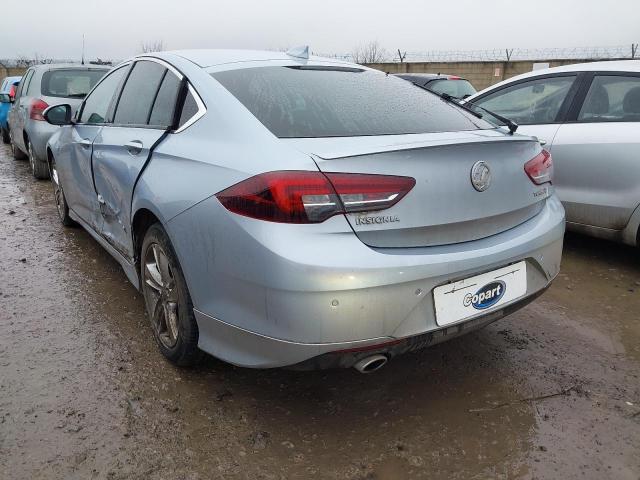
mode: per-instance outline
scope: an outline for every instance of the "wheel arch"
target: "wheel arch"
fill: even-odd
[[[158,215],[150,209],[146,207],[140,207],[134,214],[132,218],[131,230],[133,251],[133,261],[138,275],[140,271],[140,264],[142,244],[147,231],[150,227],[156,223],[158,223],[164,226]],[[139,274],[139,281],[142,281]]]
[[[46,158],[49,169],[50,172],[51,170],[51,165],[53,158],[54,158],[53,153],[49,144],[47,144],[46,147]]]
[[[625,228],[622,232],[622,241],[626,244],[634,246],[640,247],[640,204],[635,209],[630,218]]]

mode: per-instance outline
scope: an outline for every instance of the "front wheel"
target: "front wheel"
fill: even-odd
[[[150,227],[144,238],[141,253],[141,279],[147,314],[150,320],[154,337],[163,355],[172,363],[179,366],[191,366],[197,364],[202,358],[202,353],[198,348],[198,330],[194,315],[192,302],[178,261],[167,234],[158,222]]]
[[[2,140],[4,144],[9,144],[10,142],[10,137],[8,132],[7,129],[3,128],[1,128]]]
[[[57,211],[61,222],[65,226],[75,226],[76,222],[69,216],[69,209],[59,177],[55,161],[55,158],[52,157],[49,167],[53,186]]]

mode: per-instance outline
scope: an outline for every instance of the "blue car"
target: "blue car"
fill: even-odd
[[[18,76],[14,76],[12,77],[7,77],[2,81],[2,85],[0,87],[0,127],[3,143],[8,144],[10,140],[7,119],[12,99],[14,98],[17,87],[22,77]]]

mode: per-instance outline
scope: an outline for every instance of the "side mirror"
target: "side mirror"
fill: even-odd
[[[0,103],[12,103],[12,100],[9,94],[0,94]]]
[[[43,116],[48,123],[52,125],[61,126],[68,125],[72,124],[72,107],[68,104],[64,104],[60,105],[52,106],[48,108],[43,112]]]

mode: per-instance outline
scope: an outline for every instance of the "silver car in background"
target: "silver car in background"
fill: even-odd
[[[78,222],[119,261],[132,283],[143,293],[154,336],[164,356],[178,365],[194,364],[204,351],[235,365],[260,368],[292,366],[299,368],[354,367],[363,372],[375,371],[393,356],[470,332],[522,307],[547,288],[560,269],[565,213],[553,190],[551,158],[534,138],[511,134],[406,81],[359,65],[309,56],[303,50],[289,53],[252,51],[202,50],[170,52],[135,57],[114,68],[89,94],[73,119],[69,105],[53,106],[44,113],[49,122],[63,126],[49,141],[48,155],[60,219],[66,226]]]
[[[516,121],[520,125],[518,132],[539,137],[553,156],[555,168],[555,188],[566,210],[567,228],[597,237],[623,242],[630,245],[640,245],[640,60],[577,64],[535,71],[512,78],[488,88],[467,99],[471,103],[488,109]]]
[[[58,128],[44,121],[43,113],[49,106],[65,102],[75,109],[79,106],[85,96],[110,68],[99,66],[85,66],[74,64],[44,64],[30,67],[23,76],[15,96],[14,103],[9,113],[8,120],[10,142],[14,158],[21,159],[27,156],[34,176],[39,179],[49,178],[46,153],[46,144],[50,137]]]

